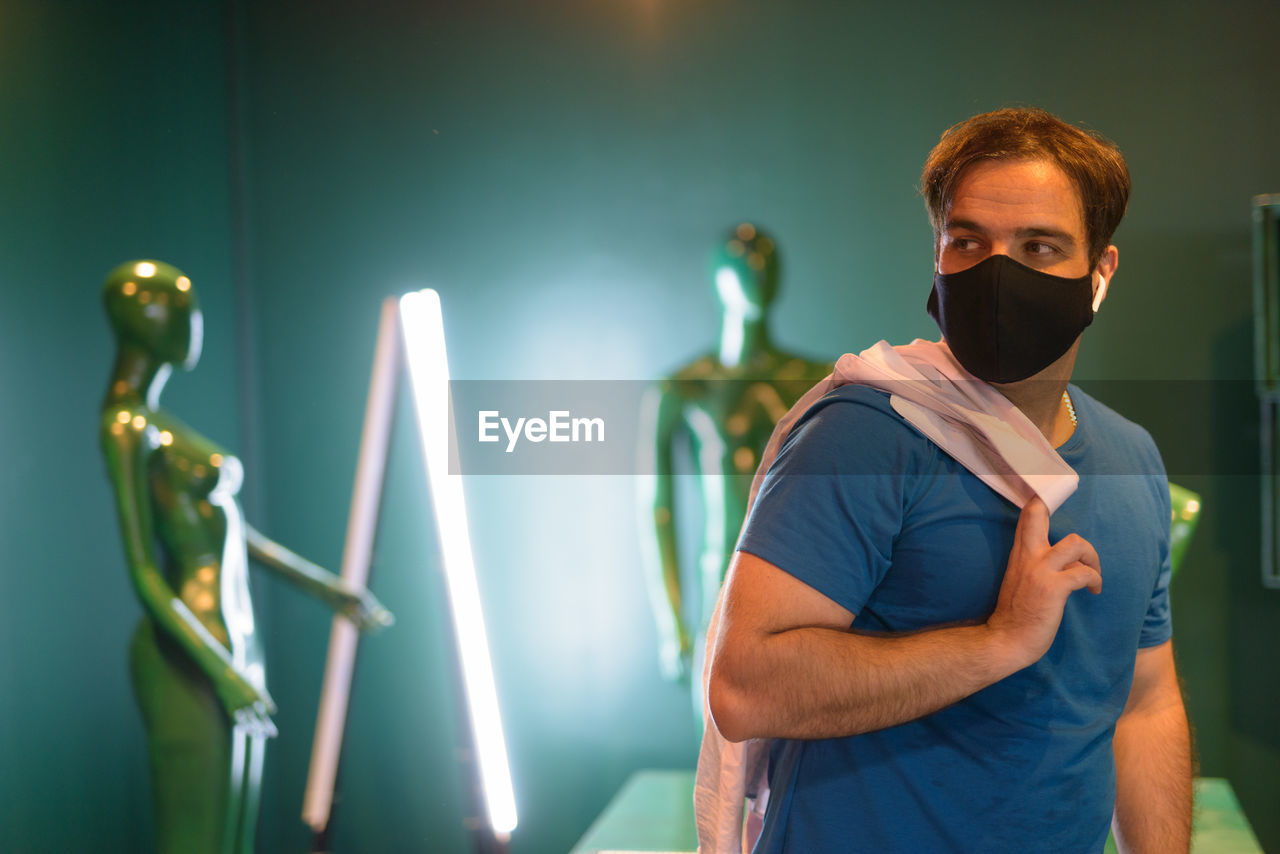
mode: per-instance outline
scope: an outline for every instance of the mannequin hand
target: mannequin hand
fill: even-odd
[[[254,706],[240,709],[233,714],[233,722],[236,727],[244,730],[252,737],[272,738],[278,734],[276,727],[266,712],[262,703],[255,703]]]
[[[269,715],[276,711],[275,703],[265,689],[256,687],[237,671],[229,668],[215,684],[216,692],[233,724],[248,731],[251,736],[273,737],[278,733]]]
[[[335,610],[350,621],[362,632],[377,631],[395,624],[394,617],[367,588],[353,588],[344,583],[339,589],[335,606]]]
[[[684,683],[689,681],[692,669],[692,645],[687,636],[684,632],[680,632],[680,638],[674,642],[665,642],[661,644],[659,665],[662,677],[667,681]]]

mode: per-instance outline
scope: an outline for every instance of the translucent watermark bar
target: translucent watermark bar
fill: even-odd
[[[450,441],[449,472],[470,475],[655,475],[653,444],[662,440],[702,449],[697,466],[678,466],[676,473],[695,474],[700,466],[720,474],[752,474],[777,416],[813,385],[811,381],[743,380],[453,380],[450,385],[456,435]],[[1090,396],[1152,434],[1171,478],[1207,475],[1256,475],[1264,473],[1256,439],[1259,422],[1253,379],[1237,380],[1104,380],[1073,383],[1076,406],[1085,422],[1079,429],[1091,441],[1110,441],[1116,426],[1096,423],[1090,416]],[[646,423],[645,409],[663,394],[677,401],[680,414],[671,437],[656,435],[651,416]],[[1147,457],[1114,460],[1110,475],[1159,475]],[[859,474],[894,474],[894,462],[868,460]],[[722,461],[708,459],[707,448],[717,449]]]

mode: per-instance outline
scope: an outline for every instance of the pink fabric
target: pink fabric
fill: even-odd
[[[1020,508],[1037,494],[1053,513],[1077,489],[1078,478],[1036,426],[996,389],[965,371],[944,343],[919,340],[895,348],[883,340],[859,354],[846,354],[837,361],[831,374],[808,391],[776,425],[752,482],[748,515],[766,473],[795,422],[821,397],[841,385],[855,382],[891,393],[890,404],[903,418],[1000,495]],[[704,735],[700,751],[694,795],[700,854],[736,854],[750,851],[759,833],[768,798],[767,767],[769,740],[729,743],[719,734],[704,701]],[[708,633],[708,649],[702,677],[704,698],[719,614],[718,605]],[[743,801],[747,801],[747,833],[743,833]]]

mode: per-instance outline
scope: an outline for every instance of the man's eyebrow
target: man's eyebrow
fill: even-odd
[[[986,234],[986,229],[975,221],[960,219],[948,219],[945,223],[945,230],[949,231],[957,229],[971,231],[981,234]]]
[[[1017,230],[1014,236],[1018,238],[1043,237],[1055,239],[1068,247],[1074,247],[1077,241],[1073,235],[1063,230],[1049,226],[1028,226]],[[984,235],[989,232],[985,227],[975,221],[963,219],[948,219],[945,224],[945,230],[964,230]]]
[[[1076,240],[1072,234],[1063,230],[1045,226],[1030,226],[1018,230],[1014,235],[1019,238],[1034,237],[1046,237],[1054,239],[1069,247],[1074,247]]]

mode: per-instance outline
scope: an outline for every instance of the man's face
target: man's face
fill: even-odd
[[[981,161],[966,168],[958,182],[938,245],[937,272],[948,274],[962,271],[994,255],[1005,255],[1022,264],[1048,274],[1076,279],[1090,272],[1082,202],[1071,180],[1055,163],[1040,160]],[[1115,248],[1111,247],[1097,267],[1109,280],[1111,271],[1102,269]]]

